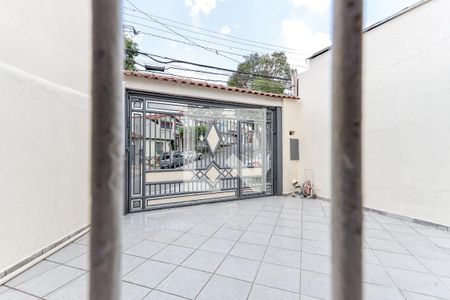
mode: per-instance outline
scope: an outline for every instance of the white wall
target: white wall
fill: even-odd
[[[89,186],[90,87],[90,1],[61,1],[55,0],[35,1],[17,0],[0,2],[0,121],[0,204],[0,273],[55,242],[88,224]]]
[[[450,67],[450,0],[432,0],[364,34],[363,136],[364,206],[449,226],[450,222]],[[330,106],[331,102],[330,83],[331,53],[327,52],[310,60],[310,69],[301,75],[300,81],[301,101],[300,107],[301,137],[303,141],[301,168],[312,166],[318,195],[330,198]]]

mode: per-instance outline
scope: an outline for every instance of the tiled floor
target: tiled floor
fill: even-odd
[[[330,233],[329,202],[285,197],[265,198],[163,210],[128,215],[123,218],[122,299],[228,299],[330,299]],[[365,299],[387,300],[392,299],[450,299],[450,233],[372,213],[365,213],[364,248],[364,287]],[[88,236],[84,236],[0,287],[0,300],[29,299],[86,299],[88,274]]]

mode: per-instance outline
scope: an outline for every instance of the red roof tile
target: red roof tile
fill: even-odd
[[[294,96],[271,93],[264,92],[247,89],[228,86],[226,85],[211,83],[206,81],[189,79],[182,77],[175,76],[162,74],[158,74],[145,72],[133,71],[124,71],[124,76],[132,76],[162,81],[172,82],[201,87],[217,89],[228,91],[236,92],[245,93],[256,95],[269,97],[290,99],[297,100],[300,98],[295,96]]]

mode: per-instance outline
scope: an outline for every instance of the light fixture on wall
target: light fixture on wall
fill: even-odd
[[[291,136],[295,134],[295,130],[289,130],[289,135]]]

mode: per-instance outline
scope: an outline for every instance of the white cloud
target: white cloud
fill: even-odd
[[[305,59],[312,54],[330,45],[331,43],[330,34],[323,32],[316,32],[304,22],[300,20],[284,20],[282,23],[282,35],[285,41],[286,47],[299,50],[297,51],[302,55],[295,55],[287,53],[288,60],[292,64],[305,66]]]
[[[230,32],[230,28],[226,25],[224,26],[220,29],[220,33],[223,34],[229,34]]]
[[[304,7],[311,11],[318,13],[323,13],[327,12],[330,7],[330,0],[291,0],[293,5],[295,6]]]
[[[216,6],[216,0],[185,0],[185,5],[190,9],[190,13],[192,18],[194,22],[196,22],[201,14],[208,15]]]

